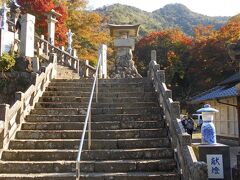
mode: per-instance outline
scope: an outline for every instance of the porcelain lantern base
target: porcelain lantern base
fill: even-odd
[[[207,121],[203,122],[201,129],[202,139],[202,143],[205,144],[214,144],[218,143],[216,141],[216,132],[215,127],[212,121],[208,121],[206,122]]]

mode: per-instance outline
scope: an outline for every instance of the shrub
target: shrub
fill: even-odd
[[[15,64],[15,60],[14,57],[6,53],[3,53],[1,57],[0,58],[0,71],[3,72],[9,71]]]

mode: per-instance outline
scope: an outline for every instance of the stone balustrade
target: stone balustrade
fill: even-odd
[[[80,76],[89,77],[93,77],[91,76],[95,73],[96,69],[90,65],[89,64],[88,60],[79,60],[76,54],[76,50],[71,51],[74,53],[70,54],[68,53],[70,52],[65,51],[63,46],[59,48],[51,44],[51,43],[44,39],[44,36],[39,37],[35,35],[35,50],[38,56],[41,57],[41,56],[47,59],[49,58],[49,54],[52,53],[56,53],[57,55],[57,59],[59,64],[66,66],[76,71]]]
[[[0,149],[3,148],[7,148],[9,142],[11,138],[13,138],[16,131],[20,126],[26,116],[30,113],[31,109],[33,109],[35,104],[39,99],[52,79],[56,76],[56,54],[50,54],[50,59],[51,63],[45,68],[42,68],[42,73],[40,74],[34,73],[35,79],[34,83],[29,87],[25,93],[21,92],[16,92],[16,102],[10,108],[10,105],[6,104],[0,104]]]
[[[190,135],[186,133],[182,125],[180,118],[180,103],[172,100],[172,91],[168,89],[165,83],[165,74],[164,70],[160,70],[160,65],[156,61],[156,51],[151,51],[151,61],[149,65],[148,77],[153,81],[154,88],[158,95],[159,104],[162,106],[167,123],[167,127],[169,128],[169,132],[173,147],[175,151],[175,157],[182,174],[182,179],[191,180],[203,180],[208,179],[207,170],[207,166],[205,162],[199,162],[196,157],[191,146],[191,139]]]

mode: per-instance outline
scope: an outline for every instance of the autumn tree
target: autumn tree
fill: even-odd
[[[140,68],[139,71],[142,75],[146,76],[147,71],[150,60],[150,54],[151,50],[157,50],[157,60],[161,67],[161,69],[164,69],[166,73],[166,77],[168,85],[172,87],[175,97],[185,97],[186,95],[188,83],[186,80],[185,72],[189,62],[189,50],[191,47],[192,42],[191,38],[187,37],[181,30],[177,29],[168,29],[158,32],[152,32],[147,36],[138,41],[136,45],[135,55],[137,64]]]
[[[227,45],[229,43],[236,42],[240,37],[240,20],[239,15],[230,19],[227,24],[222,27],[218,30],[213,30],[211,26],[206,27],[202,26],[196,26],[195,31],[194,41],[191,52],[191,57],[193,60],[188,69],[188,73],[190,78],[192,82],[193,91],[196,94],[200,92],[208,89],[214,86],[218,83],[231,75],[238,70],[237,62],[231,60],[228,54]]]
[[[47,14],[53,9],[62,15],[61,17],[57,17],[58,22],[56,24],[56,35],[55,44],[58,45],[65,45],[67,39],[66,35],[67,31],[66,22],[68,16],[67,11],[67,5],[65,0],[58,0],[60,1],[52,0],[18,0],[18,2],[21,6],[23,13],[28,13],[33,14],[36,18],[36,24],[35,22],[36,31],[39,35],[43,34],[47,37],[47,30],[48,32],[47,24],[46,19],[47,21]]]
[[[97,13],[93,12],[86,11],[86,1],[84,0],[73,0],[68,2],[68,11],[69,17],[67,21],[68,28],[69,27],[75,34],[73,37],[74,41],[73,42],[73,47],[78,50],[79,54],[78,54],[81,59],[89,59],[92,64],[96,64],[97,58],[97,52],[98,48],[101,43],[107,44],[110,40],[109,33],[106,28],[106,25],[104,28],[104,17],[103,17]]]

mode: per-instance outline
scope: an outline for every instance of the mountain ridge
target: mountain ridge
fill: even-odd
[[[217,29],[226,23],[230,17],[224,16],[208,16],[193,12],[190,9],[183,5],[178,3],[165,5],[165,6],[154,11],[148,12],[132,6],[124,5],[118,3],[115,4],[96,9],[95,11],[107,17],[108,17],[108,23],[119,24],[138,24],[138,23],[142,24],[140,31],[140,35],[144,35],[152,31],[157,31],[161,30],[165,28],[169,28],[174,27],[182,29],[185,33],[189,35],[193,35],[193,29],[196,25],[200,24],[207,25],[213,25],[214,28]]]

